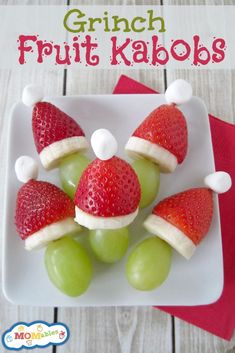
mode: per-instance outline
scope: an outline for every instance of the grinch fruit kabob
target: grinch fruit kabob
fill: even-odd
[[[84,248],[70,236],[80,233],[81,228],[74,220],[75,213],[73,201],[60,189],[56,186],[48,182],[36,180],[38,173],[38,167],[35,161],[31,157],[25,156],[18,158],[15,164],[15,169],[18,179],[25,184],[20,187],[17,196],[15,214],[15,221],[16,229],[21,239],[25,241],[25,248],[28,250],[35,250],[47,246],[45,254],[45,265],[50,279],[55,286],[64,293],[70,296],[77,296],[83,293],[88,287],[91,281],[93,272],[91,262]]]

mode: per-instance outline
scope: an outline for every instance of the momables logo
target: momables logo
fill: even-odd
[[[69,330],[67,326],[61,323],[57,323],[49,324],[43,321],[36,321],[28,324],[23,322],[17,323],[4,333],[2,337],[2,342],[5,348],[9,350],[20,350],[24,348],[28,349],[39,348],[43,348],[47,347],[51,345],[61,345],[66,343],[69,338],[70,334]]]

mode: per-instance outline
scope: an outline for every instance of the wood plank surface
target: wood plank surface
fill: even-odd
[[[204,70],[200,71],[190,70],[175,70],[173,71],[167,70],[167,84],[178,78],[183,78],[187,80],[192,84],[194,95],[201,97],[206,104],[210,113],[226,121],[235,122],[234,81],[234,73],[230,70]],[[190,325],[179,319],[175,318],[175,353],[182,353],[205,352],[210,353],[214,352],[223,353],[231,353],[235,351],[230,349],[235,348],[235,334],[231,342],[227,342],[216,337],[192,325]],[[220,86],[220,89],[214,89]]]
[[[10,110],[13,104],[21,99],[21,96],[24,86],[31,82],[42,84],[46,89],[47,94],[55,94],[59,95],[62,94],[63,82],[63,72],[42,70],[28,71],[23,73],[19,70],[14,70],[10,71],[4,70],[0,70],[0,87],[1,91],[0,98],[0,154],[1,158],[0,175],[0,180],[3,180],[5,172],[6,158],[6,131],[8,131],[8,125]],[[53,308],[42,308],[17,306],[13,305],[6,301],[1,290],[0,295],[0,328],[1,332],[9,328],[10,326],[19,321],[31,322],[37,320],[44,320],[49,322],[53,322],[54,314]],[[0,199],[3,200],[4,187],[4,183],[0,182]],[[3,209],[1,206],[0,211],[0,220],[3,216]],[[45,353],[51,352],[51,347],[45,349]],[[41,350],[35,349],[35,353]]]
[[[167,70],[167,84],[168,84],[178,78],[183,78],[189,81],[193,87],[193,94],[203,99],[210,113],[226,121],[235,123],[235,107],[234,94],[235,70],[206,70]],[[235,334],[232,340],[228,342],[185,322],[176,318],[175,319],[175,353],[192,353],[194,352],[201,353],[205,352],[210,353],[235,353]],[[171,5],[235,5],[234,0],[189,0],[164,0],[164,4]]]
[[[6,155],[6,133],[8,130],[8,124],[10,111],[13,104],[21,99],[21,96],[24,86],[30,83],[36,83],[45,87],[45,93],[49,95],[61,95],[63,91],[63,82],[64,70],[50,70],[28,70],[23,71],[14,69],[16,70],[0,70],[0,144],[0,154],[1,158],[0,169],[0,181],[4,180],[5,175]],[[12,325],[19,321],[31,322],[37,320],[43,320],[51,323],[54,319],[54,308],[27,307],[14,305],[8,302],[3,295],[2,291],[0,291],[0,330],[1,334]],[[12,0],[6,1],[2,0],[0,5],[22,5],[32,3],[36,5],[43,2],[38,1],[16,1]],[[3,200],[4,188],[4,183],[0,182],[0,199]],[[53,349],[52,347],[48,347],[43,350],[46,353],[51,353]],[[3,207],[0,207],[0,220],[3,216]],[[43,352],[41,349],[34,349],[35,353]],[[54,4],[60,4],[64,1],[56,0]],[[49,0],[44,2],[45,5],[51,2]],[[0,252],[1,250],[1,238],[0,240]],[[1,265],[0,267],[0,275],[1,273]]]

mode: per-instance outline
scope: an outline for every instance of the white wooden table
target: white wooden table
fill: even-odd
[[[29,322],[40,319],[50,322],[58,320],[67,324],[71,331],[71,337],[66,346],[55,348],[50,347],[42,350],[46,353],[52,352],[81,353],[154,353],[235,353],[235,335],[230,342],[220,339],[208,333],[160,311],[147,307],[63,309],[28,307],[15,306],[8,303],[0,291],[0,334],[17,321],[24,321]],[[3,181],[5,162],[6,142],[5,138],[8,122],[9,111],[13,103],[20,100],[23,87],[30,82],[41,84],[47,88],[47,94],[55,95],[66,94],[70,95],[87,94],[105,94],[111,92],[121,73],[128,75],[151,87],[163,92],[167,84],[177,78],[184,78],[190,81],[193,87],[194,94],[203,98],[211,113],[228,121],[235,121],[235,72],[227,70],[201,70],[190,71],[180,70],[165,70],[136,70],[130,71],[108,70],[84,71],[69,70],[66,72],[62,70],[35,70],[22,73],[21,71],[0,70],[0,154],[1,158],[0,167],[0,180]],[[142,4],[153,5],[165,4],[186,5],[229,5],[235,4],[235,0],[164,0],[160,1],[148,0],[107,0],[95,1],[89,0],[87,1],[69,1],[73,5],[118,4],[138,5]],[[48,1],[19,1],[1,0],[0,4],[4,5],[25,4],[67,4],[64,0]],[[2,200],[4,189],[4,184],[0,182],[0,199]],[[2,203],[0,203],[0,220],[3,214]],[[40,352],[36,348],[34,352]]]

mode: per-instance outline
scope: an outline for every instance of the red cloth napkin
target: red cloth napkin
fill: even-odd
[[[221,297],[214,304],[193,307],[181,306],[175,307],[171,306],[157,307],[160,309],[175,316],[199,327],[213,334],[225,339],[231,340],[235,326],[235,218],[234,214],[235,194],[235,184],[229,192],[219,196],[220,214],[223,245],[224,263],[224,288]],[[235,125],[224,122],[210,115],[209,116],[213,145],[216,170],[223,170],[229,172],[233,180],[235,180]],[[157,93],[157,92],[126,76],[122,75],[119,80],[113,92],[115,94],[130,94],[137,93],[141,94],[152,93]]]

